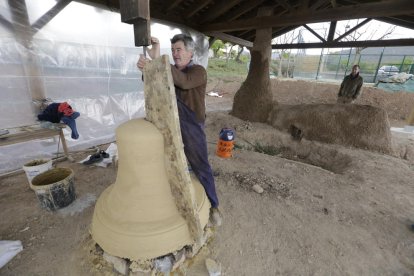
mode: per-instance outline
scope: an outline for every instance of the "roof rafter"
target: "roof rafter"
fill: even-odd
[[[14,30],[13,24],[6,19],[1,15],[0,16],[0,21],[1,25],[10,31],[13,32]]]
[[[375,19],[386,23],[387,23],[395,25],[399,25],[399,26],[407,28],[414,29],[414,23],[410,23],[405,21],[403,21],[398,18],[394,18],[388,17],[390,18],[377,18]]]
[[[304,27],[309,31],[320,40],[323,42],[326,42],[326,40],[312,29],[312,27],[311,29],[308,25],[304,24],[303,27]]]
[[[304,10],[308,9],[309,4],[309,0],[301,0],[300,5],[299,3],[299,8],[297,8],[301,11],[306,11]]]
[[[366,19],[355,26],[334,40],[335,41],[339,41],[343,38],[347,36],[356,30],[372,20],[373,19],[367,18],[369,19]]]
[[[251,0],[247,2],[245,2],[239,6],[239,7],[232,11],[227,14],[225,20],[230,21],[232,21],[246,13],[254,9],[259,5],[263,3],[266,0]]]
[[[318,9],[324,5],[328,3],[328,1],[326,0],[319,0],[309,8],[313,11],[314,11]]]
[[[221,1],[210,9],[209,9],[207,13],[199,19],[200,24],[201,23],[205,23],[214,20],[240,2],[242,1],[240,0],[228,0],[224,1]]]
[[[289,1],[283,0],[276,0],[276,2],[280,4],[283,8],[290,12],[293,12],[294,10],[294,8],[287,2]]]
[[[173,9],[184,0],[172,0],[174,1],[169,1],[172,2],[165,10],[166,13],[170,12]]]
[[[328,41],[333,41],[333,39],[334,37],[337,24],[337,21],[331,21],[330,24],[327,40]]]
[[[188,7],[184,13],[187,19],[191,17],[197,13],[197,12],[201,10],[211,2],[211,0],[206,0],[202,1],[196,1],[191,5]]]
[[[211,24],[200,28],[203,31],[220,31],[222,32],[256,28],[254,29],[280,26],[299,25],[308,23],[312,23],[350,19],[365,18],[370,18],[408,14],[414,13],[414,2],[411,0],[395,0],[391,1],[363,4],[326,9],[318,11],[298,14],[293,13],[283,16],[265,16],[242,20],[238,20],[231,22],[223,22]]]
[[[33,33],[35,33],[39,30],[41,29],[48,23],[68,5],[72,0],[60,0],[47,12],[42,16],[35,22],[31,25]]]
[[[253,42],[247,40],[241,39],[237,37],[224,33],[214,32],[210,32],[212,33],[205,33],[205,35],[209,36],[225,41],[229,42],[233,44],[242,46],[249,47],[247,48],[253,47]]]

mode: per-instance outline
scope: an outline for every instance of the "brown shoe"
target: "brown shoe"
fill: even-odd
[[[222,215],[218,208],[211,208],[210,211],[210,221],[213,226],[221,226],[222,224]]]

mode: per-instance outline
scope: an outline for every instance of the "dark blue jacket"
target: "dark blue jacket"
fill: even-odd
[[[64,114],[60,112],[58,112],[58,108],[60,104],[61,103],[53,103],[49,105],[48,105],[44,111],[40,114],[38,115],[38,119],[42,121],[48,121],[54,123],[59,123]]]

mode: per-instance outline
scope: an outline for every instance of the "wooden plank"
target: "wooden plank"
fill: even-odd
[[[304,13],[293,13],[282,16],[265,16],[242,20],[238,20],[230,22],[223,22],[215,23],[203,26],[199,26],[202,32],[214,31],[223,32],[250,29],[254,28],[257,29],[272,27],[296,25],[303,25],[303,24],[342,20],[364,18],[373,18],[377,17],[401,15],[414,13],[414,1],[410,0],[395,0],[393,1],[388,1],[344,6],[333,8]]]
[[[144,84],[146,119],[154,124],[160,130],[164,137],[165,147],[165,162],[171,188],[178,210],[187,222],[191,236],[199,245],[203,232],[197,210],[195,196],[184,152],[179,121],[175,90],[171,72],[171,66],[167,55],[164,55],[159,58],[153,60],[144,67]]]
[[[67,126],[63,124],[58,124],[59,129],[54,129],[42,128],[38,125],[29,126],[23,127],[19,129],[10,129],[11,133],[6,135],[0,136],[0,146],[11,145],[38,139],[43,139],[52,137],[60,135],[65,154],[68,157],[68,150],[65,138],[63,134],[63,129]]]
[[[48,138],[54,136],[59,135],[59,130],[41,129],[38,130],[29,132],[29,131],[24,132],[16,134],[11,134],[5,135],[0,137],[0,146],[15,144],[24,142],[37,139],[41,139]]]

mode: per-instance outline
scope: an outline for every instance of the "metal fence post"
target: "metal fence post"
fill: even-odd
[[[406,56],[405,54],[402,61],[402,62],[399,69],[399,72],[401,72],[402,68],[404,65],[405,60]]]
[[[321,65],[321,63],[323,56],[323,47],[321,53],[320,57],[317,71],[316,78],[314,79],[318,79],[320,69]]]
[[[379,68],[381,64],[382,59],[385,48],[384,46],[380,55],[379,62],[378,62],[374,77],[373,82],[375,83],[378,73]]]
[[[337,78],[339,69],[342,56],[342,50],[341,52],[338,63],[336,72],[335,77],[336,80]]]
[[[350,48],[348,56],[347,65],[346,65],[344,77],[346,76],[349,64],[350,57],[352,52],[352,48]]]

